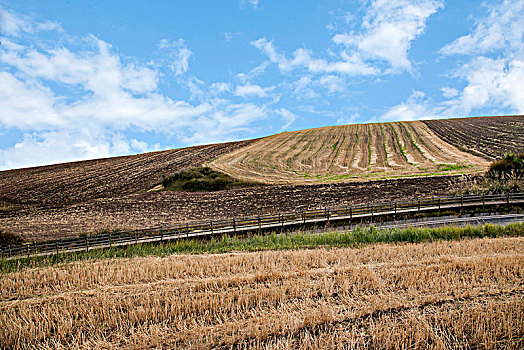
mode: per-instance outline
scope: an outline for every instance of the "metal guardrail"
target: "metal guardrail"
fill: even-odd
[[[263,215],[202,222],[164,227],[155,227],[130,231],[112,232],[88,236],[8,246],[0,249],[0,257],[31,256],[49,255],[67,252],[87,251],[97,248],[115,247],[141,243],[157,242],[213,235],[236,234],[244,232],[280,229],[310,224],[321,224],[333,221],[339,221],[372,218],[376,216],[414,212],[433,211],[449,209],[498,205],[507,205],[524,203],[524,193],[513,193],[511,194],[473,195],[421,198],[395,202],[377,203],[302,211],[288,212],[271,215]]]

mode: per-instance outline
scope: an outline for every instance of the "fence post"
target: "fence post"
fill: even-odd
[[[438,207],[439,213],[440,215],[441,207],[441,199],[439,196],[438,201]]]
[[[135,244],[138,244],[138,230],[135,230]]]
[[[111,249],[112,247],[112,234],[113,233],[109,232],[109,243]]]
[[[482,202],[483,204],[482,203],[483,209],[484,211],[485,207],[485,194],[483,194],[482,198]]]
[[[56,255],[60,254],[59,253],[59,250],[58,241],[55,242],[56,250]]]
[[[463,208],[463,195],[461,195],[461,211]]]
[[[261,219],[259,214],[257,219],[258,219],[259,232],[261,229]]]
[[[352,207],[350,207],[350,218],[352,221]]]
[[[30,247],[31,246],[27,245],[27,257],[29,260],[30,252]]]
[[[506,196],[507,205],[509,206],[510,202],[510,193],[507,193]]]
[[[397,212],[397,204],[395,201],[394,206],[394,213],[396,216]]]
[[[234,233],[236,233],[236,220],[237,219],[233,218],[233,225]]]
[[[371,207],[371,221],[373,221],[374,215],[374,205],[372,202]]]
[[[421,208],[421,202],[419,198],[418,205],[418,212],[420,212]]]
[[[88,236],[85,236],[85,242],[86,252],[90,251],[89,250]]]
[[[213,235],[214,231],[213,226],[213,221],[210,221],[211,234]]]
[[[186,238],[188,238],[189,234],[189,226],[187,222],[186,224]]]

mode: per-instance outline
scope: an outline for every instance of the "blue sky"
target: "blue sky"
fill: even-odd
[[[136,153],[264,136],[284,131],[352,123],[524,113],[524,0],[505,0],[484,2],[469,0],[278,1],[260,0],[204,1],[142,1],[0,0],[0,169],[6,169]]]

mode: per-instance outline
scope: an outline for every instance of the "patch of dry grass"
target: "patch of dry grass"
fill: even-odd
[[[141,348],[164,347],[187,348],[350,348],[425,348],[476,347],[485,348],[502,347],[517,348],[522,346],[524,316],[524,238],[497,238],[416,244],[382,244],[356,249],[352,248],[217,254],[191,256],[185,255],[81,262],[5,274],[0,277],[0,339],[5,347],[92,348]]]

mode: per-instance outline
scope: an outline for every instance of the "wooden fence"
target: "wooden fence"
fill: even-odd
[[[440,211],[440,210],[516,204],[524,204],[524,193],[513,193],[512,194],[470,195],[423,198],[402,201],[382,203],[374,203],[359,205],[272,214],[183,224],[164,227],[155,227],[130,231],[112,232],[88,236],[48,241],[3,247],[0,251],[0,257],[25,257],[57,254],[63,252],[88,251],[92,249],[113,247],[143,243],[170,241],[177,239],[229,234],[233,235],[241,233],[272,230],[272,231],[309,225],[321,225],[331,222],[341,221],[366,220],[385,215],[392,215],[404,213]]]

